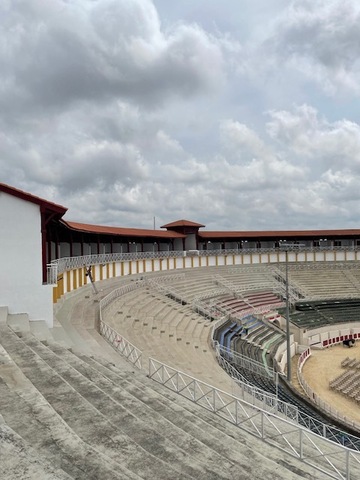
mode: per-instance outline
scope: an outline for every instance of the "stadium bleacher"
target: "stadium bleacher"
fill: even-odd
[[[151,380],[119,357],[115,363],[102,356],[91,354],[80,346],[70,348],[52,340],[50,335],[42,341],[22,322],[15,326],[9,317],[12,328],[5,322],[0,327],[1,340],[0,355],[0,409],[2,417],[0,428],[0,476],[8,480],[23,479],[59,480],[178,479],[230,479],[237,478],[252,479],[256,476],[275,479],[326,478],[325,475],[274,447],[266,445],[252,435],[233,426],[200,407],[174,394]],[[77,304],[84,306],[84,301]]]
[[[360,299],[347,299],[349,298],[341,299],[338,298],[334,299],[300,302],[296,303],[290,317],[291,322],[300,327],[305,328],[311,328],[338,323],[346,323],[359,320],[360,316]]]
[[[0,448],[19,458],[15,468],[12,462],[0,463],[0,477],[10,480],[40,478],[46,480],[144,478],[193,478],[202,479],[259,478],[329,478],[326,474],[267,444],[167,390],[121,359],[96,332],[98,300],[129,279],[99,282],[99,297],[94,300],[89,286],[60,301],[57,310],[57,322],[52,330],[47,330],[39,323],[31,326],[25,317],[7,315],[0,325],[0,412],[4,421],[0,426]],[[177,293],[173,299],[146,285],[126,294],[110,305],[105,313],[105,320],[144,350],[144,359],[154,356],[226,391],[233,390],[231,380],[215,361],[209,343],[211,320],[195,313],[190,306],[195,297],[215,287],[210,272],[186,272],[186,279],[174,281],[170,287]],[[247,314],[222,325],[215,334],[227,351],[238,351],[264,366],[271,366],[278,345],[284,341],[284,334],[269,323]],[[312,419],[304,427],[324,425],[325,419],[281,384],[276,387],[273,378],[242,370],[249,382],[263,390],[273,393],[278,389],[279,399],[294,404]],[[253,307],[279,302],[279,295],[271,293],[272,275],[266,277],[268,289],[264,289],[264,281],[259,273],[257,280],[246,284],[245,278],[250,279],[252,272],[248,270],[238,282],[243,291],[237,300]],[[237,274],[222,266],[221,275],[230,277],[235,284]],[[304,300],[302,311],[297,314],[314,313],[315,309]],[[338,306],[322,301],[321,315],[329,308],[337,310]],[[217,298],[211,298],[212,305],[216,304]],[[250,455],[254,462],[251,466],[248,460]],[[348,304],[355,308],[355,301]]]

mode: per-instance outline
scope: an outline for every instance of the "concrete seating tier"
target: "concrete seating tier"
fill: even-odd
[[[283,339],[283,335],[265,324],[261,322],[254,317],[247,320],[242,326],[233,321],[228,321],[215,330],[215,336],[216,339],[226,352],[234,351],[256,361],[267,365],[270,363],[272,367],[272,359],[268,358],[266,354],[275,353],[274,348],[270,350],[270,346],[276,342],[279,343],[279,337]]]
[[[146,366],[149,357],[153,357],[183,371],[198,377],[209,383],[216,381],[218,386],[228,391],[230,387],[231,380],[214,359],[214,352],[210,346],[209,338],[211,327],[211,322],[193,311],[189,305],[182,305],[153,290],[145,288],[139,288],[120,297],[109,306],[103,313],[103,321],[127,339],[143,352],[143,362]],[[208,365],[212,365],[211,370]]]
[[[307,298],[319,299],[324,298],[339,298],[360,297],[360,281],[356,276],[356,269],[343,269],[339,268],[335,269],[327,268],[326,267],[317,269],[296,269],[292,270],[290,266],[289,278],[290,284],[292,280],[299,284],[306,293],[307,291]]]
[[[172,290],[176,291],[178,295],[189,303],[196,297],[216,287],[216,283],[213,277],[218,274],[225,279],[232,283],[236,287],[237,291],[252,291],[268,289],[270,292],[276,285],[270,269],[268,273],[262,268],[260,272],[255,266],[253,270],[230,267],[222,266],[220,267],[209,267],[205,269],[201,269],[190,271],[185,271],[185,278],[173,281],[170,286]]]
[[[187,303],[191,304],[194,298],[210,290],[214,287],[214,283],[210,272],[202,272],[204,271],[197,272],[192,271],[192,272],[185,272],[185,278],[173,281],[169,285],[172,291],[176,292],[178,297],[184,299]]]
[[[290,321],[300,327],[313,328],[329,324],[342,323],[347,323],[353,321],[357,321],[359,318],[360,304],[360,299],[341,299],[331,300],[298,302],[295,306],[295,311],[290,316]]]
[[[0,478],[10,480],[16,479],[27,480],[39,479],[44,480],[70,480],[73,478],[62,470],[53,465],[40,454],[16,432],[3,422],[0,425],[0,450],[1,454],[0,469]]]
[[[55,333],[43,331],[39,326],[30,328],[19,318],[12,326],[20,335],[15,335],[7,326],[1,325],[0,378],[0,412],[5,420],[0,430],[23,445],[24,465],[30,462],[32,448],[40,457],[33,457],[38,469],[32,478],[108,480],[123,478],[197,478],[201,479],[240,478],[248,479],[259,478],[328,478],[293,458],[249,435],[151,381],[122,361],[103,339],[96,338],[96,325],[99,299],[118,285],[130,280],[110,281],[99,282],[99,295],[93,295],[90,288],[86,287],[58,304],[56,325],[63,344],[54,343]],[[232,387],[228,377],[217,364],[208,345],[208,334],[211,323],[191,311],[190,305],[181,305],[148,288],[134,290],[109,308],[109,318],[113,313],[112,326],[120,325],[119,331],[137,346],[144,349],[145,358],[151,355],[211,384],[230,392]],[[258,343],[244,342],[248,349],[246,354],[260,361],[265,349],[271,354],[280,340],[258,326],[250,334]],[[182,287],[189,301],[197,294],[213,287],[209,272],[198,272],[199,289]],[[26,479],[25,469],[16,477],[12,477],[11,468],[6,468],[6,480]],[[252,381],[263,388],[267,382],[261,377]],[[2,434],[0,438],[0,449],[7,445]],[[218,269],[225,276],[227,267]],[[65,347],[73,345],[72,352]],[[101,355],[103,346],[105,358]]]
[[[271,309],[272,305],[277,307],[281,302],[279,297],[271,292],[267,291],[250,294],[246,294],[239,298],[237,298],[231,295],[220,295],[217,297],[213,297],[206,302],[208,304],[216,307],[224,313],[239,317],[243,316],[244,312],[248,312],[249,310],[262,309]]]
[[[257,292],[252,294],[248,294],[244,295],[244,299],[251,305],[254,307],[263,306],[274,304],[279,304],[282,300],[276,295],[272,292],[266,291],[260,291],[262,292]]]
[[[275,479],[327,478],[321,473],[215,416],[211,413],[174,394],[147,378],[140,372],[135,372],[120,358],[116,365],[101,357],[88,355],[80,350],[72,351],[53,341],[40,341],[30,332],[13,332],[8,325],[0,325],[0,412],[4,421],[0,426],[0,447],[2,455],[0,463],[1,478],[8,480],[53,480],[184,479],[214,480],[240,478],[249,480],[258,477]]]
[[[271,266],[267,268],[255,266],[251,267],[247,266],[243,267],[239,266],[240,267],[233,267],[223,271],[221,276],[232,283],[236,288],[238,292],[243,290],[243,292],[250,291],[262,290],[265,288],[272,290],[276,285],[272,272]]]

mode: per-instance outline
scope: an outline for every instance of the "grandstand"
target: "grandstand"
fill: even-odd
[[[162,231],[93,226],[64,221],[65,208],[0,183],[0,200],[4,205],[3,225],[8,233],[2,253],[0,325],[0,477],[8,479],[102,479],[135,478],[152,479],[323,478],[360,478],[360,439],[357,427],[316,408],[306,387],[307,396],[285,382],[286,362],[285,300],[291,305],[290,355],[299,354],[302,362],[309,358],[309,346],[323,348],[346,339],[358,339],[360,328],[356,321],[360,287],[358,243],[360,231],[294,232],[200,232],[202,225],[184,220],[165,225]],[[278,247],[281,237],[303,242],[304,247],[286,253]],[[34,256],[19,250],[15,238],[28,238]],[[346,378],[337,380],[343,394],[356,395]],[[316,242],[319,237],[330,239],[319,247]],[[14,211],[20,220],[13,222]]]
[[[207,410],[172,393],[119,357],[114,362],[114,352],[103,344],[88,316],[94,305],[94,299],[88,289],[63,302],[58,314],[62,324],[69,323],[63,330],[70,342],[51,340],[52,332],[38,329],[34,334],[25,318],[14,318],[3,309],[1,320],[1,367],[0,397],[2,418],[1,431],[1,478],[14,479],[110,479],[197,478],[206,479],[253,478],[258,475],[268,478],[327,478],[327,474],[318,471],[276,447],[264,443],[251,432],[240,430]],[[93,353],[101,348],[101,356]],[[249,464],[250,455],[255,463]]]

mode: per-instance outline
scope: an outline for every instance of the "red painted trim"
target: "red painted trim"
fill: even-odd
[[[62,216],[66,213],[67,209],[61,205],[53,203],[41,198],[23,191],[2,183],[0,183],[0,191],[16,197],[29,202],[34,203],[45,209],[49,211],[56,212]]]

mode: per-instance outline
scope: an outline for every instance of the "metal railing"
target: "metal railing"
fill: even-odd
[[[98,254],[70,257],[65,257],[51,261],[51,265],[57,265],[57,273],[59,274],[65,271],[80,268],[86,266],[123,261],[131,261],[147,259],[158,259],[186,257],[186,251],[166,251],[144,252],[118,253]],[[285,256],[285,252],[283,252],[277,248],[257,248],[238,249],[199,250],[198,257],[204,257],[226,255],[273,254],[272,253],[279,254],[279,257]],[[360,250],[360,247],[348,246],[350,247],[302,247],[301,250],[297,249],[288,248],[288,252],[296,251],[296,253],[313,253],[330,251],[333,252],[356,252]],[[274,264],[283,262],[282,258],[274,262],[269,262]],[[238,267],[241,268],[246,268],[246,265]]]
[[[125,294],[137,289],[143,285],[143,281],[132,282],[114,290],[100,301],[99,316],[100,314],[100,333],[116,351],[126,358],[131,363],[140,370],[142,369],[142,351],[106,323],[103,318],[104,309],[113,303],[116,299]]]
[[[47,265],[47,275],[46,284],[49,285],[57,285],[58,279],[58,266],[56,263],[52,263]]]
[[[160,251],[158,252],[140,252],[124,253],[98,254],[81,256],[71,257],[65,257],[52,261],[50,265],[57,265],[58,270],[58,274],[62,273],[65,271],[80,268],[86,266],[103,264],[115,262],[140,260],[149,259],[158,259],[183,257],[184,251]]]
[[[342,479],[360,478],[360,452],[351,450],[345,446],[318,435],[282,417],[253,405],[231,394],[227,393],[186,374],[152,358],[149,358],[149,378],[165,386],[174,392],[201,406],[211,412],[268,443],[276,447],[333,478]]]
[[[126,358],[126,359],[136,367],[141,370],[142,368],[142,352],[135,346],[125,338],[108,325],[102,321],[100,321],[100,333],[116,351]]]
[[[147,276],[146,282],[149,286],[163,295],[171,298],[181,303],[186,303],[186,299],[182,297],[181,293],[176,290],[173,286],[169,286],[169,282],[174,281],[181,280],[185,280],[185,274],[184,273],[180,274],[175,274],[152,278]]]
[[[269,378],[268,372],[262,364],[231,350],[231,352],[222,346],[212,337],[212,344],[215,349],[217,360],[219,364],[230,376],[236,383],[241,391],[240,396],[244,389],[250,399],[254,398],[254,404],[266,411],[270,404],[273,414],[278,407],[278,414],[283,414],[289,421],[293,421],[319,435],[336,443],[340,443],[356,450],[360,450],[360,438],[347,433],[333,425],[329,425],[316,418],[296,409],[296,414],[286,405],[291,405],[286,402],[276,401],[278,395],[271,395],[266,391],[253,385],[254,391],[250,386],[251,384],[243,378],[229,361],[230,357],[234,359],[234,364],[255,374]],[[275,381],[276,391],[278,391],[278,374],[272,369],[270,372],[272,377]],[[331,407],[322,409],[326,412],[331,414]],[[355,428],[354,422],[344,422],[348,425]],[[320,408],[324,402],[318,398],[319,403],[317,404]],[[305,384],[299,379],[301,385],[306,392]],[[337,419],[342,421],[342,417],[339,415]],[[215,330],[211,332],[214,334]]]
[[[263,427],[264,419],[274,426],[278,436],[288,446],[292,445],[288,437],[288,430],[283,433],[277,428],[278,422],[286,421],[289,426],[291,423],[301,437],[312,441],[311,453],[308,458],[300,458],[306,462],[310,462],[315,450],[318,457],[326,460],[325,464],[327,468],[331,465],[331,470],[340,473],[333,478],[350,478],[350,464],[349,459],[355,458],[359,464],[359,459],[351,449],[360,450],[360,439],[347,434],[334,427],[326,425],[311,417],[300,413],[296,407],[281,401],[277,397],[246,382],[220,354],[220,347],[218,358],[220,364],[228,371],[231,366],[230,374],[241,393],[243,400],[233,395],[231,402],[221,400],[225,394],[229,398],[228,394],[206,384],[182,372],[176,370],[150,357],[149,364],[149,376],[177,392],[228,420],[247,430],[246,421],[255,427],[254,419],[259,415],[264,416],[260,422]],[[136,367],[142,370],[142,352],[134,345],[103,321],[102,310],[120,296],[147,284],[146,280],[138,280],[114,290],[100,302],[100,333],[113,347],[117,351]],[[245,411],[245,404],[248,413],[247,420],[238,421],[237,416],[231,413],[230,402],[234,405],[235,411],[239,412],[241,408]],[[333,453],[338,448],[340,443],[342,448],[349,447],[346,452],[345,468],[341,461],[339,465],[339,456],[343,451]],[[319,439],[331,441],[332,445],[328,444],[323,451],[318,445]],[[271,443],[274,441],[273,434],[269,436],[260,435],[262,439]],[[318,436],[316,443],[311,440],[313,434]],[[264,430],[255,428],[258,434]],[[317,462],[316,468],[323,469]],[[336,462],[331,458],[335,454]],[[204,391],[203,386],[210,390]],[[327,453],[330,449],[332,453]]]
[[[253,385],[243,377],[241,373],[222,356],[217,357],[219,364],[231,377],[239,388],[240,392],[237,398],[241,398],[250,404],[272,413],[276,415],[280,415],[297,424],[299,423],[299,409],[294,405],[280,400],[278,396],[273,394]]]
[[[214,339],[213,343],[217,359],[221,358],[225,359],[228,363],[229,361],[239,367],[247,370],[253,373],[269,378],[269,376],[275,380],[275,370],[271,367],[264,368],[266,367],[261,363],[256,361],[233,350],[229,350],[225,347],[221,345]]]

